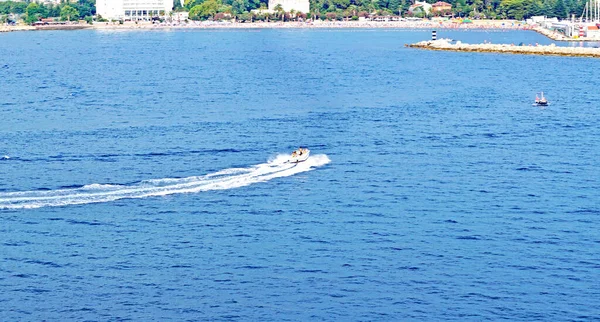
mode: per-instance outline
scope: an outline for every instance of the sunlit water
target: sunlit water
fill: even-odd
[[[59,32],[5,33],[0,38],[0,320],[203,320],[430,320],[591,320],[599,318],[600,225],[599,180],[600,141],[597,74],[600,59],[418,51],[403,45],[430,38],[430,31],[366,30],[187,30],[167,32]],[[469,42],[552,43],[534,32],[439,31],[438,36]],[[302,144],[312,149],[310,161],[296,165],[285,164],[285,155]],[[532,106],[536,93],[542,91],[551,103],[546,109]]]

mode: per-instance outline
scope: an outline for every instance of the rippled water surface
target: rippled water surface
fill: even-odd
[[[0,320],[172,320],[334,320],[591,320],[600,318],[600,201],[600,125],[598,74],[600,59],[417,51],[403,45],[429,38],[429,31],[359,30],[273,30],[201,31],[99,32],[92,31],[9,33],[0,36]],[[441,31],[438,36],[473,42],[551,43],[534,32]],[[312,148],[312,158],[296,167],[284,163],[284,155],[300,144]],[[552,104],[545,108],[532,106],[535,93],[543,90]]]

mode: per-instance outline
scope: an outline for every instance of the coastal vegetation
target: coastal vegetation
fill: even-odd
[[[423,18],[437,16],[470,18],[477,19],[483,18],[490,19],[515,19],[520,20],[535,16],[557,17],[563,19],[573,14],[580,16],[585,5],[585,0],[446,0],[452,6],[450,10],[432,13],[421,10],[409,10],[410,6],[414,4],[414,0],[310,0],[310,12],[285,12],[280,5],[270,12],[266,10],[268,6],[268,0],[185,0],[184,7],[180,6],[179,1],[174,2],[174,11],[188,11],[190,20],[212,20],[235,19],[239,21],[288,21],[308,18],[326,20],[357,20],[361,17],[376,16],[398,16]],[[10,22],[10,17],[19,17],[30,24],[47,17],[58,17],[62,20],[75,20],[84,19],[90,22],[95,13],[95,0],[79,0],[75,2],[70,2],[63,0],[57,4],[49,4],[8,0],[0,3],[0,23]],[[438,0],[425,0],[429,3],[433,3]]]
[[[366,17],[371,15],[416,17],[423,18],[437,16],[472,18],[503,19],[524,19],[534,16],[540,16],[557,17],[563,19],[568,17],[572,14],[579,16],[582,12],[585,5],[585,0],[446,0],[452,6],[452,10],[434,13],[427,13],[421,10],[409,10],[414,1],[410,0],[310,0],[311,12],[306,13],[294,12],[285,12],[277,9],[270,13],[252,13],[256,9],[267,9],[268,0],[186,0],[183,9],[190,12],[190,19],[202,20],[215,18],[221,12],[225,17],[235,17],[239,18],[245,15],[253,15],[253,19],[279,21],[305,14],[312,18],[326,20],[356,20],[360,17]],[[438,0],[425,0],[429,3],[434,3]]]
[[[408,10],[415,1],[407,0],[310,0],[313,13],[321,18],[327,19],[327,13],[334,13],[336,18],[342,18],[366,16],[374,12],[380,15],[394,15],[423,17],[442,16],[496,19],[515,19],[519,20],[528,18],[532,16],[542,16],[566,18],[571,14],[581,15],[585,4],[585,0],[450,0],[444,1],[452,5],[452,10],[434,13],[426,13],[421,10]],[[428,3],[434,3],[438,0],[427,0]]]
[[[96,13],[95,0],[79,0],[75,2],[62,1],[57,4],[48,4],[33,2],[9,1],[0,2],[0,17],[5,16],[8,22],[8,15],[19,17],[29,24],[31,24],[42,19],[49,18],[59,18],[64,21],[75,21],[81,19],[90,20]]]

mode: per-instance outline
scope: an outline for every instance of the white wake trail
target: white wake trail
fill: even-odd
[[[296,164],[286,163],[287,155],[280,155],[266,163],[260,164],[246,168],[232,168],[201,176],[196,176],[184,178],[169,178],[146,180],[129,185],[92,184],[78,188],[41,191],[0,192],[0,209],[21,209],[60,206],[106,202],[129,198],[142,198],[184,193],[195,193],[204,191],[233,189],[256,183],[268,181],[275,178],[291,176],[303,172],[311,170],[329,163],[330,159],[325,155],[314,155],[304,162]]]

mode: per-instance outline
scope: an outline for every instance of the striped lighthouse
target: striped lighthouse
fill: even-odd
[[[585,36],[584,29],[584,28],[581,24],[579,27],[579,37],[583,37]]]

